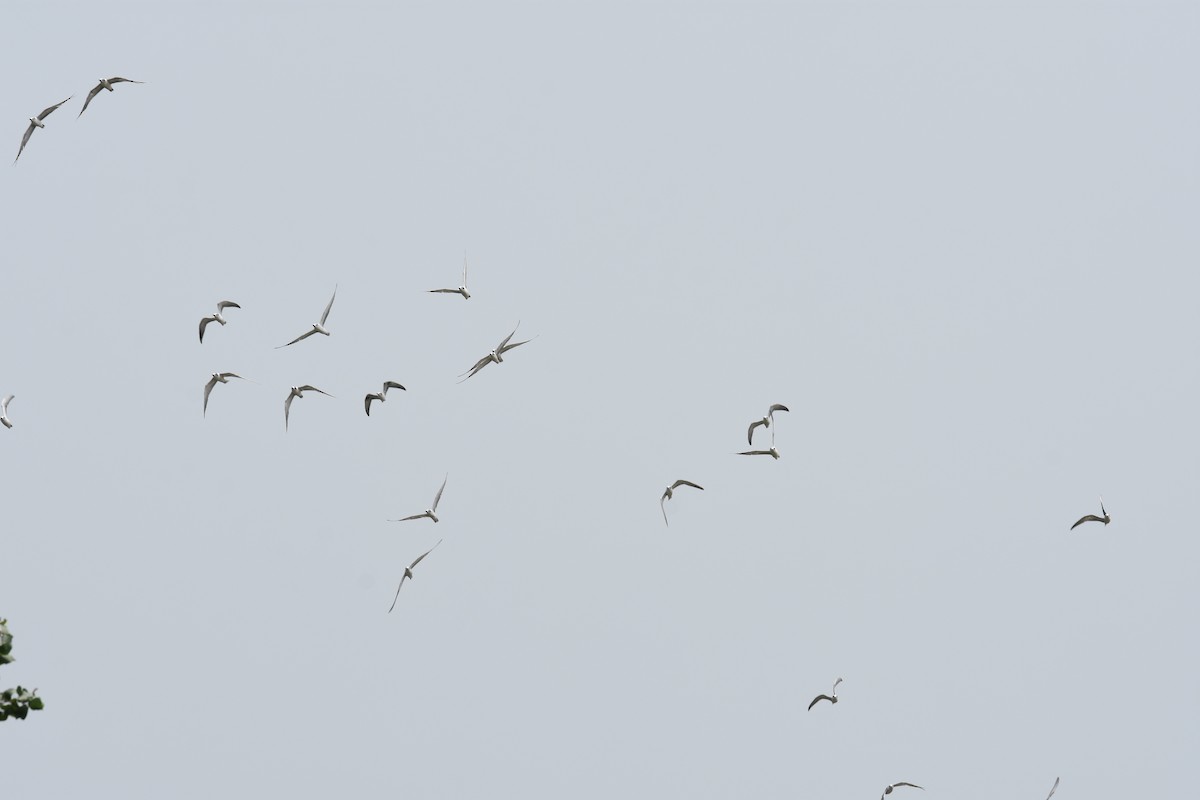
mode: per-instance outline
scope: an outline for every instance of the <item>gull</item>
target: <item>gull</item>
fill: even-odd
[[[1098,516],[1091,514],[1086,515],[1082,517],[1075,523],[1071,526],[1071,530],[1085,522],[1090,521],[1094,521],[1101,522],[1105,525],[1109,524],[1111,518],[1104,508],[1102,497],[1100,499],[1101,504],[1102,516]]]
[[[332,397],[332,395],[311,385],[298,386],[300,387],[293,386],[288,397],[285,401],[285,431],[287,430],[291,404],[294,398],[302,397],[304,391],[313,391]]]
[[[199,339],[202,344],[206,327],[211,322],[217,322],[223,326],[227,324],[227,320],[223,317],[221,312],[230,307],[241,309],[240,305],[232,301],[224,300],[217,303],[217,313],[202,318],[199,324]]]
[[[84,105],[77,118],[84,112],[94,97],[102,90],[106,89],[110,92],[114,91],[113,84],[123,82],[129,82],[139,84],[145,83],[144,82],[127,79],[120,77],[114,77],[106,79],[101,78],[98,83],[89,93],[85,101]]]
[[[767,450],[755,450],[739,452],[738,454],[751,456],[756,455],[768,455],[777,460],[781,457],[777,449],[773,446]]]
[[[837,690],[837,686],[841,683],[843,679],[839,677],[833,686],[830,696],[822,694],[813,699],[808,708],[809,712],[820,700],[827,700],[834,704],[838,703]]]
[[[1050,800],[1053,795],[1058,787],[1060,778],[1056,777],[1055,782],[1049,794],[1048,795],[1046,800]]]
[[[7,428],[11,429],[14,425],[8,416],[8,406],[15,397],[16,396],[11,394],[4,397],[0,402],[0,422]]]
[[[299,336],[283,346],[279,346],[274,349],[281,349],[296,343],[314,334],[319,333],[329,336],[331,334],[324,326],[336,296],[337,287],[335,284],[335,290],[320,319],[320,322],[313,325],[311,330]]]
[[[471,296],[467,290],[467,265],[466,258],[464,255],[464,262],[462,278],[462,284],[457,288],[452,288],[429,290],[432,293],[455,293],[459,294],[465,299],[469,299]]]
[[[441,544],[443,540],[440,540],[434,547],[417,557],[405,570],[398,587],[397,592],[392,605],[389,609],[389,614],[393,610],[398,599],[399,592],[403,585],[405,579],[412,579],[414,576],[412,571],[417,565],[422,560],[432,552],[437,546]]]
[[[901,781],[887,786],[881,795],[881,799],[892,792],[897,787],[906,786],[923,789],[923,787],[910,783]]]
[[[210,379],[205,386],[204,393],[204,414],[205,416],[210,393],[217,383],[228,383],[228,378],[236,378],[246,380],[241,376],[231,372],[213,373]]]
[[[48,107],[35,117],[28,118],[30,123],[23,136],[17,156],[14,160],[15,164],[35,129],[45,127],[43,120],[51,113],[71,99],[69,96],[67,99],[57,104]]]
[[[406,517],[399,520],[387,520],[390,521],[405,521],[414,520],[427,517],[432,519],[435,524],[439,521],[435,513],[439,503],[448,479],[448,473],[432,502],[432,506],[423,513]]]
[[[761,419],[750,424],[748,431],[748,444],[753,445],[753,435],[756,428],[760,426],[770,428],[773,421],[773,414],[777,411],[782,411],[786,412],[790,411],[787,407],[781,404],[775,403],[770,406],[768,414]]]
[[[514,331],[504,338],[497,347],[488,354],[482,358],[466,373],[461,374],[466,376],[460,383],[472,377],[490,363],[503,363],[503,354],[532,340],[526,340],[511,344],[509,342],[515,333],[517,328],[514,328]]]
[[[383,403],[386,399],[386,395],[389,388],[397,388],[401,390],[406,391],[404,386],[396,382],[388,380],[384,382],[382,391],[377,393],[371,393],[366,395],[364,401],[366,413],[369,417],[370,412],[371,400],[377,400]]]
[[[669,525],[665,509],[665,501],[673,498],[673,491],[681,486],[689,486],[703,491],[703,487],[690,481],[681,479],[677,480],[666,488],[660,500],[660,506],[664,517],[664,521]]]

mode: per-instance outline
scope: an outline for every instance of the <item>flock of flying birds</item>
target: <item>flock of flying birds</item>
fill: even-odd
[[[19,158],[36,129],[45,127],[45,119],[54,111],[72,99],[73,95],[60,102],[45,109],[34,117],[29,118],[29,124],[22,138],[17,156],[14,160],[14,165]],[[119,77],[101,78],[95,87],[90,90],[77,118],[81,116],[91,102],[101,90],[106,90],[112,93],[114,84],[126,82],[140,84],[145,82]]]

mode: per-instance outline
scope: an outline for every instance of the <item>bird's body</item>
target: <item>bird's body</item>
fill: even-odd
[[[105,90],[110,92],[114,91],[113,84],[124,82],[140,84],[145,82],[128,79],[120,77],[114,77],[110,78],[101,78],[96,86],[90,90],[83,107],[78,116],[81,116],[92,100],[100,91]]]
[[[837,687],[842,682],[842,678],[839,677],[835,682],[830,695],[821,694],[814,698],[808,707],[809,712],[820,700],[826,700],[836,705],[838,701],[837,692]]]
[[[770,456],[774,459],[778,460],[780,457],[778,450],[773,446],[767,450],[755,450],[739,452],[738,454],[751,456],[756,455],[766,455]]]
[[[900,781],[887,786],[881,795],[881,800],[887,795],[892,793],[894,789],[901,786],[905,786],[922,789],[923,787],[907,782]]]
[[[398,586],[397,592],[392,605],[389,609],[389,613],[393,610],[398,599],[399,592],[402,587],[405,580],[414,578],[412,570],[443,541],[439,540],[440,541],[427,551],[419,556],[409,565],[405,569],[402,577]]]
[[[13,428],[13,424],[8,415],[8,407],[10,403],[16,396],[11,394],[4,397],[0,402],[0,424],[9,429]]]
[[[210,393],[217,383],[228,383],[229,378],[236,378],[246,380],[241,376],[231,372],[213,373],[210,379],[205,386],[204,392],[203,413],[206,417],[206,411]]]
[[[448,473],[433,500],[432,506],[420,514],[410,516],[397,520],[388,520],[391,521],[407,521],[425,518],[429,518],[436,524],[439,520],[436,511],[448,479]]]
[[[376,400],[383,403],[386,399],[386,395],[389,388],[397,388],[401,390],[406,391],[405,387],[398,383],[390,380],[384,382],[383,387],[381,392],[367,394],[364,400],[366,415],[370,415],[371,401]]]
[[[330,332],[324,327],[334,301],[336,297],[337,287],[335,284],[335,290],[321,317],[319,322],[312,325],[312,329],[294,339],[286,344],[274,349],[280,349],[289,346],[318,333],[329,336]]]
[[[753,435],[756,428],[760,426],[770,428],[773,422],[773,414],[777,411],[782,411],[786,412],[790,411],[787,407],[781,404],[776,403],[771,405],[766,416],[761,419],[751,423],[748,429],[748,444],[753,446]]]
[[[703,487],[690,481],[686,480],[680,479],[667,487],[660,499],[660,508],[663,514],[665,523],[670,525],[665,510],[665,501],[673,498],[674,490],[682,486],[688,486],[704,491]]]
[[[66,100],[45,109],[37,116],[29,118],[30,123],[25,132],[22,139],[17,156],[14,160],[15,165],[35,129],[45,127],[44,121],[52,112],[71,99],[69,96]]]
[[[502,340],[496,349],[492,350],[489,354],[478,360],[472,368],[458,377],[465,375],[460,383],[472,377],[490,363],[503,363],[503,354],[532,340],[524,340],[520,342],[509,344],[510,340],[515,333],[517,328],[512,332]]]
[[[450,288],[430,290],[430,293],[454,293],[459,294],[465,299],[469,299],[471,296],[467,289],[467,265],[466,258],[464,255],[464,262],[462,278],[462,284],[456,288]]]
[[[217,303],[217,312],[211,315],[201,318],[199,325],[199,339],[202,344],[207,325],[211,322],[216,322],[223,326],[227,325],[227,320],[223,317],[222,312],[227,308],[241,308],[240,305],[232,301],[224,300]]]
[[[1106,526],[1111,522],[1111,517],[1105,509],[1101,496],[1100,500],[1101,504],[1102,516],[1098,516],[1093,514],[1089,514],[1085,515],[1072,525],[1070,531],[1074,529],[1085,522],[1092,521],[1101,522]]]
[[[294,399],[303,397],[303,393],[307,391],[314,391],[332,397],[329,393],[310,385],[298,386],[291,387],[290,393],[285,402],[285,432],[288,426],[290,411],[290,407]]]

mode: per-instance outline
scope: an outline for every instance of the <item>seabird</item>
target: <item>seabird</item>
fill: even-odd
[[[414,578],[412,571],[417,565],[422,560],[441,544],[443,540],[440,540],[434,547],[417,557],[405,570],[398,587],[397,592],[392,605],[389,609],[389,614],[393,610],[398,598],[399,593],[405,580]]]
[[[755,450],[739,452],[738,454],[751,456],[756,455],[768,455],[777,460],[781,457],[776,447],[772,446],[769,450]]]
[[[432,519],[435,524],[439,521],[435,513],[439,503],[448,479],[448,472],[433,501],[432,506],[423,513],[406,517],[399,520],[387,520],[390,521],[405,521],[414,520],[427,517]]]
[[[51,113],[71,99],[69,96],[67,99],[55,105],[48,107],[35,117],[28,118],[30,123],[23,136],[17,156],[14,160],[15,164],[35,129],[45,127],[43,120]]]
[[[1102,516],[1098,516],[1093,514],[1089,514],[1082,517],[1075,523],[1071,526],[1071,530],[1085,522],[1092,521],[1102,522],[1105,525],[1109,524],[1111,518],[1104,508],[1102,497],[1100,499],[1101,504]]]
[[[398,383],[390,380],[384,382],[382,391],[377,393],[370,393],[366,395],[364,401],[366,413],[369,417],[371,404],[372,400],[377,400],[383,403],[386,399],[386,395],[389,388],[396,388],[406,391],[405,387]]]
[[[324,326],[336,296],[337,287],[335,284],[335,290],[320,319],[320,322],[313,325],[311,330],[299,336],[283,346],[279,346],[274,349],[280,349],[291,345],[317,333],[321,333],[329,337],[330,333]]]
[[[204,414],[205,416],[210,393],[217,383],[228,383],[228,378],[236,378],[246,380],[241,376],[231,372],[213,373],[210,379],[205,386],[204,393]]]
[[[460,383],[472,377],[490,363],[503,363],[503,354],[532,340],[526,340],[511,344],[509,342],[515,333],[517,328],[514,328],[514,331],[504,338],[497,347],[488,354],[482,358],[466,373],[461,374],[459,377],[465,376]]]
[[[287,430],[291,404],[293,399],[301,397],[305,391],[313,391],[332,397],[332,395],[311,385],[306,385],[298,387],[292,386],[289,395],[285,401],[285,431]]]
[[[768,414],[761,419],[750,424],[748,431],[748,444],[753,445],[753,435],[756,428],[760,426],[770,428],[773,421],[773,414],[777,411],[782,411],[786,412],[790,411],[787,407],[781,404],[775,403],[770,406]]]
[[[471,296],[467,290],[467,262],[464,254],[464,263],[462,277],[462,284],[457,288],[449,289],[451,288],[430,290],[430,293],[455,293],[459,294],[465,299],[469,299]]]
[[[199,324],[199,339],[202,344],[206,327],[211,322],[217,322],[223,326],[227,324],[227,320],[223,317],[221,312],[230,307],[240,309],[242,306],[232,301],[224,300],[217,303],[217,313],[202,318]]]
[[[11,429],[14,425],[8,416],[8,407],[10,403],[16,396],[11,394],[4,397],[0,402],[0,422],[7,428]]]
[[[881,795],[881,799],[892,792],[896,787],[905,786],[922,789],[923,787],[907,782],[900,781],[887,786]]]
[[[827,700],[834,704],[838,703],[837,690],[837,686],[841,683],[843,679],[839,677],[835,682],[830,695],[821,694],[814,698],[808,707],[809,712],[820,700]]]
[[[114,91],[113,84],[123,82],[129,82],[139,84],[145,83],[121,77],[113,77],[107,79],[101,78],[98,83],[89,93],[85,101],[84,105],[77,118],[84,112],[94,97],[102,90],[106,89],[110,92]]]
[[[1056,777],[1053,787],[1048,795],[1046,800],[1050,800],[1053,795],[1058,787],[1060,778]]]
[[[673,498],[673,491],[681,486],[689,486],[703,491],[703,487],[690,481],[681,479],[677,480],[666,488],[660,500],[660,507],[664,517],[664,521],[669,525],[665,509],[665,501]]]

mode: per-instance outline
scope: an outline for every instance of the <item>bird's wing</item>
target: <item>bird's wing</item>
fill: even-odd
[[[37,119],[44,120],[48,115],[71,99],[72,96],[57,104],[44,109],[41,113],[37,115]]]
[[[217,377],[213,376],[206,384],[204,392],[204,402],[203,406],[205,416],[210,393],[218,381]]]
[[[227,308],[241,308],[241,306],[233,301],[224,300],[217,303],[218,312],[224,311]]]
[[[490,354],[489,356],[485,357],[479,361],[466,373],[464,373],[465,376],[460,383],[472,377],[480,371],[489,363],[493,362],[493,360]]]
[[[213,321],[213,317],[210,316],[202,318],[199,324],[199,339],[202,344],[203,338],[206,328],[209,323]]]
[[[688,480],[680,479],[673,484],[672,489],[677,488],[681,486],[688,486],[699,489],[699,490],[703,490],[703,487]]]
[[[389,388],[397,388],[403,391],[406,391],[406,388],[402,385],[396,382],[388,380],[384,382],[383,387],[383,392],[385,395]]]
[[[773,412],[779,411],[790,412],[789,408],[781,404],[775,403],[770,406],[769,410],[768,415],[773,417]]]
[[[399,594],[407,575],[403,575],[399,583],[397,591],[393,603],[389,609],[389,614],[393,610],[398,599]]]
[[[1102,518],[1091,514],[1089,514],[1082,517],[1075,523],[1071,526],[1071,530],[1078,526],[1087,521],[1094,521],[1103,522]]]
[[[93,98],[103,89],[103,85],[98,83],[94,88],[89,91],[83,107],[77,116],[77,118],[81,116],[88,106]]]
[[[391,521],[407,521],[419,519],[423,518],[427,516],[426,514],[422,513],[423,514],[414,515],[399,519],[400,520],[388,520]]]
[[[285,402],[285,430],[287,430],[290,412],[290,407],[294,398],[298,396],[295,392],[291,392]]]
[[[276,347],[275,349],[281,349],[284,347],[289,346],[296,343],[317,333],[316,329],[314,328],[296,338],[284,345]]]
[[[300,391],[312,391],[320,393],[332,397],[332,395],[314,386],[310,385],[306,385],[298,387]]]
[[[438,540],[440,541],[427,551],[418,557],[410,564],[409,569],[413,569],[414,568],[439,545],[441,544],[442,540]]]
[[[431,508],[432,511],[436,511],[448,479],[448,472],[433,501]]]
[[[914,784],[907,782],[900,781],[895,783],[891,785],[894,787],[899,786],[906,786],[915,788],[919,788],[923,789],[924,787]]]
[[[503,345],[498,349],[498,353],[502,354],[533,340],[525,340],[509,345]]]
[[[324,310],[320,319],[320,324],[324,326],[336,296],[337,287],[335,284],[335,290],[329,302]]]
[[[459,291],[456,287],[455,289],[441,289],[429,290],[430,293],[459,293]]]
[[[368,417],[370,413],[371,401],[374,399],[378,399],[378,395],[374,394],[367,394],[364,399],[364,402],[366,414]]]
[[[1100,497],[1100,502],[1102,510],[1102,515],[1104,516],[1108,516],[1103,503],[1102,497]]]
[[[669,521],[666,514],[665,509],[665,501],[669,495],[665,492],[660,500],[660,507],[662,511],[665,523],[669,526]]]
[[[232,372],[220,373],[222,378],[236,378],[246,380],[241,376]]]
[[[746,451],[737,453],[743,455],[770,455],[770,450],[753,450],[751,451]]]
[[[752,446],[753,442],[752,440],[753,434],[756,428],[767,424],[767,422],[763,420],[758,420],[751,423],[748,429],[748,443]]]
[[[1052,797],[1058,787],[1060,778],[1056,777],[1054,784],[1050,792],[1047,797],[1048,800]]]
[[[814,698],[810,704],[808,708],[809,712],[820,700],[827,700],[832,702],[832,698],[826,695],[822,694]]]
[[[462,286],[465,288],[467,285],[467,260],[464,254],[464,262],[462,278]]]
[[[11,394],[4,397],[3,400],[0,400],[0,414],[6,414],[9,404],[16,396]]]
[[[109,83],[129,82],[137,84],[141,84],[145,82],[128,79],[121,77],[113,77],[108,79]]]
[[[30,138],[36,126],[31,122],[23,136],[17,156],[14,160],[14,164],[16,162]]]
[[[843,680],[840,676],[835,682],[833,686],[832,693],[835,694],[838,686]]]
[[[496,350],[498,353],[502,353],[504,351],[505,345],[509,342],[516,331],[519,327],[520,321],[511,333],[502,340]]]

